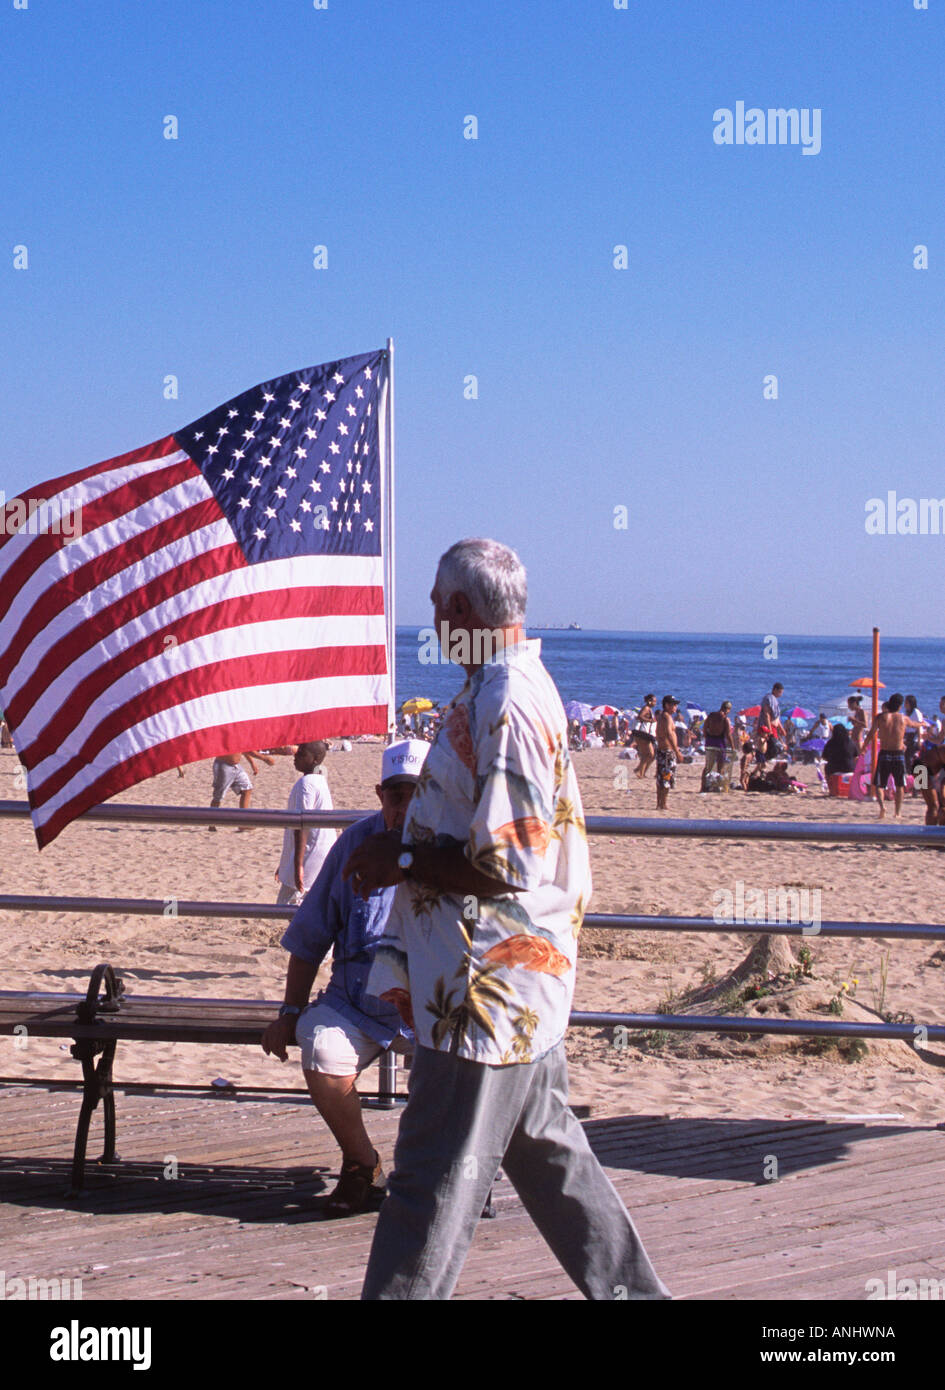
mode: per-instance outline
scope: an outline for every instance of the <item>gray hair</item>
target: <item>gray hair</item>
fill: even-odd
[[[479,616],[495,628],[524,622],[527,598],[527,585],[525,569],[516,553],[499,542],[482,538],[469,538],[456,543],[441,556],[437,570],[436,585],[443,604],[456,592],[463,592]]]

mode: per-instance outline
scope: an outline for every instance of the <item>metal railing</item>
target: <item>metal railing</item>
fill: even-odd
[[[945,827],[786,821],[666,819],[592,816],[585,821],[591,835],[793,841],[886,845],[945,849]],[[573,1011],[569,1021],[574,1026],[746,1034],[901,1039],[915,1044],[918,1035],[931,1040],[945,1040],[945,1025],[882,1022],[877,1024],[747,1017]],[[694,916],[619,914],[586,914],[583,927],[617,930],[642,930],[848,938],[923,939],[945,941],[945,926],[905,923],[832,921],[809,925],[794,921],[722,921]],[[208,917],[253,920],[291,920],[296,908],[271,904],[165,899],[131,899],[0,894],[0,911],[57,911],[174,917]],[[260,826],[274,828],[345,827],[375,812],[346,810],[295,813],[281,810],[172,807],[115,803],[92,808],[80,819],[140,824]],[[21,801],[0,801],[0,817],[29,815],[28,807]]]

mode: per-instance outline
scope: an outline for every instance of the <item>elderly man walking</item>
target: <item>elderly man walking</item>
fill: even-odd
[[[568,1104],[564,1038],[573,994],[578,934],[591,889],[583,809],[568,749],[566,718],[557,692],[540,659],[540,643],[525,638],[526,573],[514,552],[492,540],[460,541],[441,557],[432,596],[441,646],[464,653],[467,682],[445,713],[409,808],[402,834],[372,836],[352,854],[343,873],[366,896],[379,886],[397,884],[387,928],[379,944],[367,988],[396,1005],[415,1031],[418,1045],[385,1203],[381,1209],[361,1298],[448,1300],[459,1276],[484,1202],[500,1164],[561,1265],[590,1300],[668,1298],[620,1198],[601,1168]]]

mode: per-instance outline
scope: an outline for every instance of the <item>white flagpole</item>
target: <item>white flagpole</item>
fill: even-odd
[[[389,675],[389,697],[388,728],[396,724],[396,636],[395,613],[394,466],[394,347],[392,338],[387,339],[387,403],[385,437],[386,441],[385,498],[386,541],[385,554],[385,606]]]

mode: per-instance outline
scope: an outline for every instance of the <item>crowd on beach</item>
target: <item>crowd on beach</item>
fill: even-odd
[[[945,824],[945,695],[940,699],[938,715],[928,720],[918,707],[916,696],[895,693],[884,700],[874,722],[868,725],[861,695],[849,695],[845,717],[831,721],[826,712],[794,712],[796,717],[780,714],[781,683],[775,683],[757,706],[732,715],[732,701],[725,700],[710,714],[690,705],[687,721],[675,696],[664,696],[658,708],[655,694],[648,693],[638,711],[600,707],[587,718],[572,710],[569,719],[569,741],[572,751],[611,747],[625,750],[620,756],[638,761],[635,777],[641,781],[654,766],[658,809],[665,809],[679,763],[704,758],[700,792],[807,792],[806,784],[790,774],[791,763],[813,764],[823,791],[829,795],[848,795],[850,778],[865,775],[882,817],[889,790],[899,817],[906,789],[922,792],[926,800],[926,824]],[[877,750],[873,768],[873,744]]]

